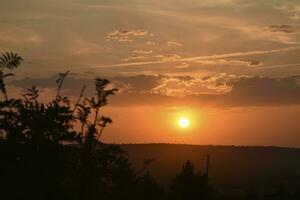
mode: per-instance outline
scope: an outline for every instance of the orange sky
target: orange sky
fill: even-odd
[[[0,2],[0,52],[11,51],[21,54],[25,61],[22,67],[16,72],[16,76],[10,80],[11,93],[16,94],[28,87],[36,84],[42,92],[41,99],[46,100],[54,95],[56,75],[60,72],[71,71],[70,75],[66,80],[63,90],[64,94],[75,98],[83,84],[89,86],[86,95],[93,95],[93,78],[98,77],[108,78],[120,91],[116,96],[110,99],[110,105],[104,112],[113,118],[114,122],[106,131],[104,139],[108,142],[127,143],[147,143],[151,142],[209,144],[300,146],[299,118],[300,114],[300,1],[272,0],[257,1],[251,0],[134,0],[118,1],[96,0],[10,0]],[[190,119],[191,126],[183,130],[178,127],[177,121],[183,114]]]
[[[120,143],[155,143],[159,142],[166,143],[212,144],[225,145],[243,145],[286,146],[300,146],[299,137],[300,126],[299,121],[300,106],[293,106],[289,107],[251,107],[245,108],[223,109],[208,108],[206,109],[193,109],[185,107],[181,108],[147,107],[113,108],[108,108],[104,111],[111,114],[115,122],[106,130],[104,138],[105,141]],[[177,121],[180,116],[184,116],[189,117],[191,124],[190,128],[183,129],[178,126]]]

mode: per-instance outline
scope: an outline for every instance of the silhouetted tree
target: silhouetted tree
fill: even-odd
[[[300,187],[297,187],[297,188],[294,194],[295,199],[300,199]]]
[[[189,200],[198,199],[204,199],[204,200],[213,198],[213,189],[211,185],[209,184],[207,175],[205,174],[200,174],[199,172],[195,172],[195,170],[193,164],[189,161],[188,161],[182,166],[182,171],[178,174],[176,176],[172,183],[170,192],[169,197],[171,199],[179,200],[184,199],[191,199]]]
[[[144,167],[135,174],[132,170],[126,154],[119,146],[106,144],[100,141],[104,130],[112,121],[110,118],[102,115],[101,110],[107,103],[107,98],[117,92],[117,88],[111,88],[108,80],[99,78],[95,79],[95,96],[90,98],[84,97],[85,87],[84,85],[74,106],[68,97],[62,96],[63,85],[69,72],[59,74],[56,82],[57,86],[57,93],[53,99],[45,103],[39,101],[39,91],[35,85],[30,88],[19,98],[9,98],[6,87],[5,78],[14,75],[10,72],[20,66],[23,60],[19,55],[12,53],[5,53],[0,56],[0,89],[4,98],[0,102],[0,153],[1,161],[0,170],[1,176],[0,187],[3,192],[0,196],[7,199],[36,199],[40,200],[47,199],[82,199],[86,200],[99,199],[123,199],[127,198],[152,199],[159,197],[162,191],[150,176],[140,177],[145,168]],[[79,131],[73,127],[76,123],[80,125]],[[145,167],[151,162],[146,161]]]
[[[282,183],[280,183],[277,187],[275,193],[275,195],[281,197],[281,196],[285,196],[287,194],[287,190],[284,184]]]
[[[242,199],[247,200],[261,200],[262,198],[258,191],[251,189],[249,189],[245,191],[244,198]]]
[[[38,101],[39,93],[38,89],[34,86],[28,89],[26,93],[20,98],[16,99],[8,97],[4,80],[9,75],[14,75],[11,73],[4,73],[5,69],[11,71],[17,68],[21,64],[22,58],[16,54],[10,53],[5,53],[0,57],[1,63],[1,90],[4,96],[4,100],[0,102],[0,129],[2,133],[2,142],[1,146],[3,155],[2,160],[4,164],[1,171],[5,172],[6,181],[1,183],[7,192],[11,189],[18,188],[19,193],[11,193],[11,195],[23,195],[38,199],[44,197],[48,199],[52,199],[56,197],[61,197],[60,188],[60,184],[63,178],[63,174],[61,168],[63,165],[63,159],[62,155],[63,143],[69,139],[74,140],[76,132],[72,130],[74,121],[71,110],[70,101],[65,97],[58,96],[53,100],[48,103],[42,103]],[[10,167],[15,169],[14,171]]]
[[[128,198],[134,199],[155,200],[160,200],[164,199],[165,195],[164,189],[159,185],[155,179],[151,176],[149,172],[147,172],[144,176],[138,177],[134,182],[133,186],[129,191],[132,193],[128,195]]]

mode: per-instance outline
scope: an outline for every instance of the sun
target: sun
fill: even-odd
[[[181,117],[178,121],[178,123],[181,128],[185,128],[189,127],[190,123],[190,120],[189,119],[185,117]]]

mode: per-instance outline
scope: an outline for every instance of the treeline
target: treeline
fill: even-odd
[[[19,98],[10,98],[4,79],[14,75],[12,71],[19,67],[23,60],[19,55],[12,53],[3,53],[0,58],[0,88],[3,98],[0,102],[0,187],[0,199],[9,199],[54,200],[62,199],[83,200],[117,200],[121,199],[168,200],[199,199],[206,200],[227,198],[219,195],[209,182],[208,175],[196,172],[192,163],[188,161],[182,166],[182,171],[177,174],[168,190],[160,186],[147,170],[147,167],[153,160],[144,160],[144,166],[133,172],[127,154],[121,148],[115,145],[105,144],[100,141],[106,127],[112,122],[111,118],[102,115],[102,108],[107,105],[108,96],[116,94],[117,88],[112,88],[108,80],[99,78],[95,79],[95,97],[84,97],[85,85],[79,92],[77,100],[72,103],[70,99],[62,94],[63,85],[68,72],[59,75],[56,82],[57,90],[55,97],[47,103],[39,101],[39,91],[36,86],[31,87]],[[246,196],[247,199],[257,199],[258,197]],[[279,197],[284,198],[285,193],[279,193]],[[289,199],[296,197],[296,195],[289,195]]]

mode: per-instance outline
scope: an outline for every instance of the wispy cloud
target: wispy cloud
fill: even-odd
[[[189,64],[186,62],[184,62],[180,64],[175,66],[175,68],[180,69],[185,69],[189,67]]]
[[[247,59],[226,59],[222,58],[222,59],[203,60],[195,61],[193,61],[200,64],[211,65],[239,65],[248,66],[250,67],[257,66],[261,65],[261,62],[259,60]]]
[[[220,54],[208,56],[202,56],[187,58],[181,60],[183,61],[193,61],[211,59],[229,58],[234,57],[243,56],[260,55],[277,53],[284,52],[292,51],[296,50],[300,50],[300,46],[296,46],[292,47],[282,48],[277,49],[267,50],[260,50],[244,52],[229,53],[225,54]]]
[[[295,32],[294,27],[290,25],[286,25],[285,24],[281,25],[273,25],[266,27],[267,30],[271,32],[280,32],[287,33],[291,33]]]
[[[154,35],[155,34],[148,32],[150,31],[144,30],[128,30],[125,29],[121,30],[117,30],[110,32],[106,34],[106,38],[107,40],[111,40],[121,42],[131,42],[138,38],[142,38],[153,37]]]
[[[219,73],[205,77],[179,76],[147,75],[140,74],[140,75],[124,77],[109,77],[113,84],[123,92],[112,98],[112,104],[116,106],[121,105],[131,106],[144,105],[169,105],[178,106],[183,104],[194,105],[206,105],[210,104],[216,106],[250,106],[293,105],[298,105],[300,101],[300,76],[292,76],[280,78],[273,78],[256,76],[238,75],[234,75],[223,73]],[[64,92],[72,96],[78,96],[78,88],[82,87],[84,82],[87,86],[87,95],[93,94],[93,79],[68,77],[65,81]],[[13,81],[12,85],[19,87],[25,88],[35,84],[43,88],[55,89],[55,85],[56,75],[48,78],[35,79],[27,78],[20,80]]]
[[[252,70],[250,71],[255,70],[260,70],[271,69],[282,68],[295,67],[299,67],[300,65],[300,63],[291,63],[293,64],[289,64],[275,65],[270,66],[258,67],[249,68],[246,70]]]
[[[181,43],[173,41],[168,41],[167,44],[168,46],[173,47],[182,47],[183,45]]]
[[[12,26],[6,27],[4,26],[0,28],[0,42],[18,44],[22,44],[26,43],[33,44],[38,44],[42,43],[44,39],[43,38],[40,34],[35,31],[28,29],[17,27]]]
[[[288,2],[289,1],[285,2],[279,5],[273,6],[273,8],[282,12],[288,15],[290,20],[299,20],[300,18],[300,6],[299,2],[296,1],[292,2],[290,1]]]
[[[244,56],[261,55],[277,53],[293,51],[300,50],[300,46],[292,46],[294,47],[289,47],[276,49],[266,50],[261,50],[242,52],[229,53],[204,56],[198,56],[185,58],[181,58],[178,54],[178,56],[165,56],[161,55],[158,57],[160,60],[147,61],[143,62],[135,62],[127,63],[113,64],[109,65],[97,66],[98,67],[118,67],[135,66],[139,66],[155,64],[159,64],[175,62],[195,62],[203,60],[207,60],[222,59],[237,57]]]
[[[96,54],[105,52],[109,52],[109,48],[107,47],[103,47],[95,42],[89,41],[84,39],[77,36],[72,40],[71,44],[71,48],[70,50],[73,55],[81,55]]]

